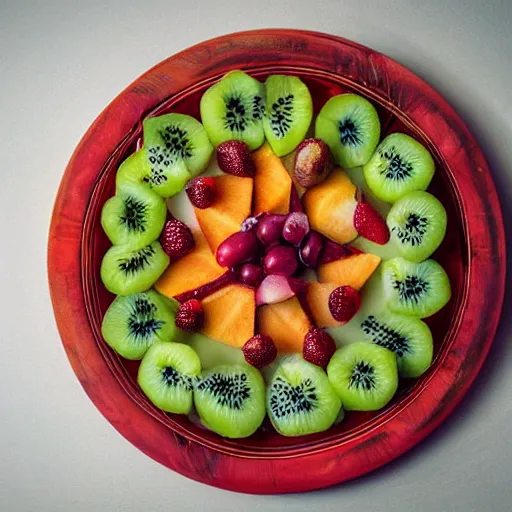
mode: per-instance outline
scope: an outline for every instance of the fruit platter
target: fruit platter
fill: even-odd
[[[345,40],[311,32],[270,30],[235,34],[194,46],[155,67],[130,86],[100,115],[73,155],[57,197],[49,240],[49,276],[54,308],[63,342],[74,370],[94,403],[119,431],[152,458],[187,476],[215,486],[246,492],[275,493],[310,490],[345,481],[382,466],[419,442],[446,418],[461,399],[483,363],[499,319],[504,287],[504,234],[498,200],[485,160],[469,132],[448,104],[424,82],[387,57]]]

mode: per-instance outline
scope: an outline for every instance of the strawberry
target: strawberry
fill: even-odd
[[[303,358],[307,361],[325,369],[336,349],[335,343],[332,337],[325,331],[319,328],[311,328],[305,336],[303,347]]]
[[[160,236],[160,242],[165,253],[170,257],[171,261],[176,261],[191,251],[195,247],[195,242],[191,231],[187,225],[175,218],[172,218],[167,221]]]
[[[369,240],[380,245],[386,244],[390,238],[390,233],[385,221],[379,213],[368,202],[359,202],[356,207],[354,214],[354,226],[356,230],[360,235]]]
[[[237,140],[231,140],[220,144],[217,148],[217,161],[220,169],[226,173],[241,177],[254,177],[256,170],[254,163],[250,155],[250,151],[248,146],[245,142]]]
[[[340,286],[332,291],[329,297],[329,309],[333,317],[336,321],[346,323],[356,314],[360,306],[361,300],[359,292],[350,286]]]
[[[186,192],[189,199],[194,206],[200,209],[205,209],[211,206],[215,200],[217,191],[214,178],[210,177],[199,177],[190,181],[187,185]]]
[[[277,357],[277,350],[271,337],[261,334],[257,334],[249,339],[242,347],[242,351],[247,362],[249,364],[257,368],[261,368],[271,363]]]
[[[328,147],[321,139],[310,138],[301,142],[297,148],[296,153],[294,167],[294,177],[299,184],[306,188],[316,185],[325,179],[333,167],[333,161],[332,156]]]
[[[195,332],[200,330],[204,323],[204,311],[199,300],[195,299],[190,299],[179,306],[179,308],[176,314],[175,323],[178,328],[190,332]]]

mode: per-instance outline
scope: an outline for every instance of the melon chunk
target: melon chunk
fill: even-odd
[[[381,262],[381,258],[375,255],[367,253],[358,253],[344,258],[321,265],[317,268],[318,278],[321,283],[331,283],[337,286],[348,285],[357,290],[361,289],[377,268]]]
[[[185,292],[192,290],[212,281],[224,273],[226,270],[217,264],[215,257],[212,253],[206,240],[201,232],[198,231],[193,233],[195,244],[194,250],[169,266],[154,286],[158,292],[169,297],[173,297]]]
[[[338,285],[331,283],[325,283],[311,282],[308,287],[306,294],[307,302],[315,323],[317,327],[323,328],[326,327],[336,327],[344,324],[334,319],[329,308],[329,297],[331,293]]]
[[[213,253],[215,253],[218,246],[227,238],[236,232],[240,231],[242,222],[249,216],[251,212],[253,188],[253,179],[227,175],[223,175],[214,177],[217,193],[215,201],[209,208],[203,209],[194,208],[195,214],[202,231]]]
[[[245,342],[254,335],[255,315],[256,306],[255,303],[255,291],[239,284],[232,284],[219,290],[201,301],[205,315],[205,323],[201,331],[202,334],[227,345],[238,347],[242,347]]]
[[[255,164],[257,171],[254,180],[255,191],[254,204],[254,214],[265,212],[269,212],[279,214],[284,214],[289,212],[290,197],[292,184],[292,180],[288,172],[278,156],[275,155],[268,144],[264,144],[262,147],[252,154],[252,158]]]
[[[260,334],[271,336],[279,353],[291,353],[302,352],[304,338],[311,326],[309,319],[301,306],[296,296],[283,302],[263,306],[258,309],[258,327]]]
[[[329,238],[340,244],[345,244],[355,239],[358,235],[353,222],[355,209],[357,205],[356,194],[357,188],[351,181],[346,172],[338,168],[332,171],[330,175],[321,183],[307,190],[303,197],[304,206],[309,219],[311,228],[320,232]]]

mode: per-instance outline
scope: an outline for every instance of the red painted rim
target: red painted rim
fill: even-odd
[[[430,434],[455,408],[476,376],[489,350],[499,319],[505,288],[505,242],[503,222],[496,190],[482,153],[466,126],[443,98],[418,77],[389,58],[362,46],[334,36],[311,32],[275,29],[232,34],[199,44],[172,57],[152,68],[121,93],[99,116],[78,145],[66,169],[56,200],[49,234],[48,267],[51,294],[58,327],[71,365],[91,400],[122,435],[155,460],[188,477],[218,487],[249,493],[279,493],[305,491],[325,487],[360,476],[396,458]],[[261,71],[265,66],[291,68],[314,74],[336,74],[378,101],[416,129],[448,171],[449,179],[454,185],[463,218],[467,253],[466,289],[435,368],[414,390],[413,396],[405,397],[389,412],[380,416],[378,424],[345,437],[342,442],[332,437],[289,450],[245,450],[193,436],[176,423],[165,423],[134,398],[98,345],[88,312],[87,275],[84,271],[84,243],[95,188],[109,162],[133,133],[143,116],[188,88],[220,76],[234,67]],[[492,304],[485,298],[492,293]]]

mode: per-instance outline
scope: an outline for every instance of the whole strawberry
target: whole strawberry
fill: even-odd
[[[160,236],[160,240],[163,250],[170,258],[171,262],[177,261],[191,251],[195,247],[195,242],[191,231],[187,225],[175,218],[172,218],[167,221]]]
[[[325,369],[336,349],[335,343],[332,337],[325,331],[319,328],[311,328],[305,336],[303,347],[303,358],[307,361],[319,366]]]
[[[199,177],[190,181],[187,185],[186,192],[189,199],[194,206],[200,209],[205,209],[209,207],[214,203],[217,193],[215,181],[213,177]]]
[[[178,328],[190,332],[196,332],[200,330],[204,324],[204,311],[199,300],[194,299],[190,299],[179,306],[179,308],[176,314],[175,323]]]
[[[367,202],[359,202],[356,207],[354,214],[354,226],[359,235],[371,241],[380,245],[386,244],[390,238],[390,233],[387,224],[380,214]]]
[[[254,177],[256,170],[254,163],[251,157],[249,147],[245,142],[236,140],[231,140],[220,144],[217,148],[217,161],[220,169],[226,173],[241,177]]]
[[[277,355],[277,350],[271,337],[261,334],[257,334],[249,339],[243,346],[242,350],[247,363],[257,368],[262,368],[274,361]]]
[[[358,291],[350,286],[340,286],[332,291],[329,297],[329,309],[334,319],[339,322],[346,323],[356,314],[360,307],[361,299]]]
[[[299,184],[306,188],[314,186],[324,180],[334,166],[332,156],[328,146],[321,139],[311,138],[301,142],[297,148],[296,153],[294,167],[294,177]]]

